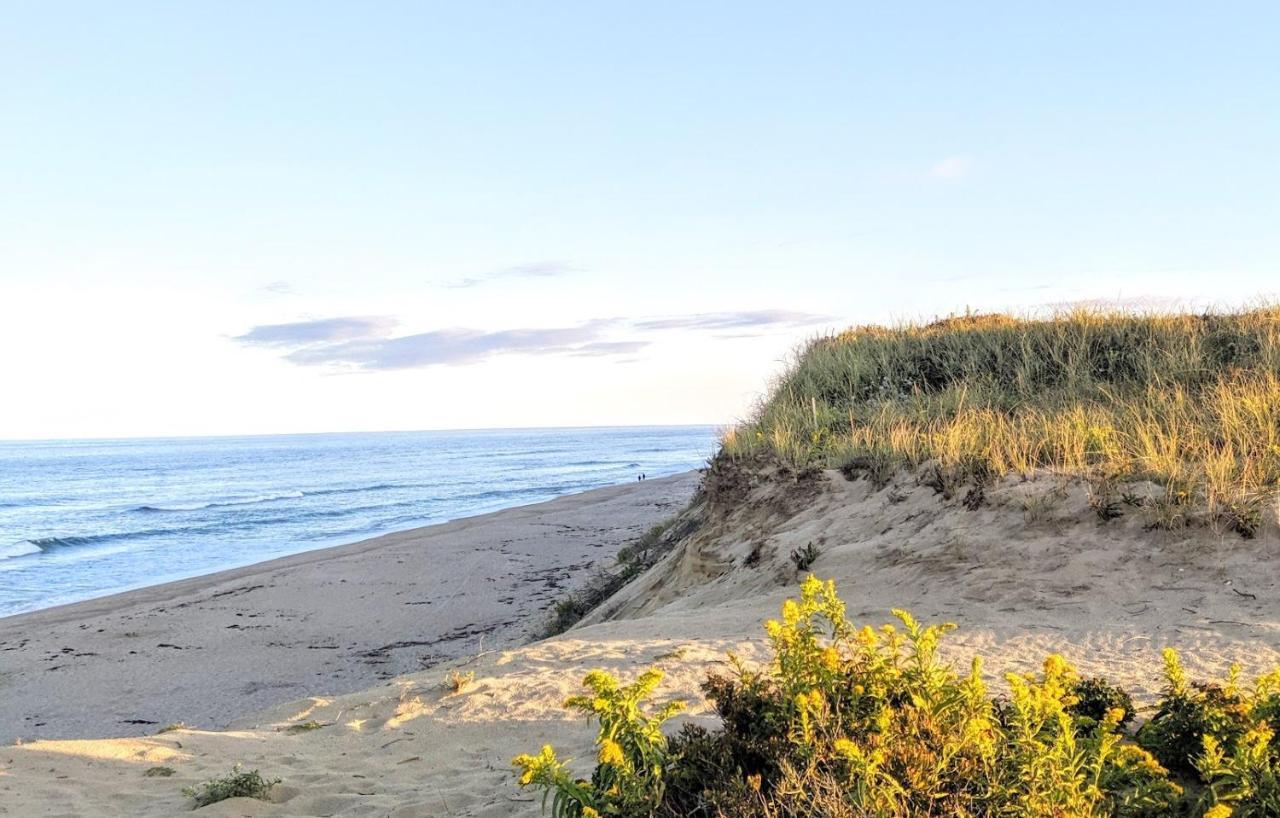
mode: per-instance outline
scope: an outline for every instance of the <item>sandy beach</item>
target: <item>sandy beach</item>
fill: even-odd
[[[1009,480],[989,491],[985,507],[972,511],[904,475],[884,490],[830,471],[805,484],[763,483],[730,508],[702,509],[704,524],[652,569],[566,634],[519,647],[526,632],[504,602],[450,581],[474,566],[525,559],[499,575],[532,577],[523,610],[533,614],[568,583],[559,577],[677,508],[696,484],[692,475],[605,490],[350,547],[351,553],[256,569],[256,582],[239,575],[124,609],[104,600],[89,622],[61,609],[5,622],[8,648],[15,622],[41,623],[58,638],[32,635],[20,673],[7,679],[5,706],[45,704],[51,735],[116,733],[121,738],[35,741],[8,747],[0,757],[0,815],[173,815],[191,807],[180,788],[226,773],[235,763],[283,779],[267,801],[232,799],[200,810],[214,816],[536,816],[539,797],[516,788],[509,759],[550,741],[586,772],[593,730],[561,706],[589,669],[601,667],[628,679],[654,664],[668,673],[656,697],[689,701],[688,719],[713,722],[697,685],[732,650],[750,663],[765,656],[761,625],[797,587],[790,552],[812,541],[820,553],[811,570],[836,581],[855,623],[883,624],[892,607],[907,607],[926,620],[959,622],[943,651],[961,667],[980,652],[989,682],[1000,690],[1004,673],[1035,671],[1048,653],[1061,652],[1085,674],[1104,673],[1148,704],[1159,691],[1159,648],[1180,648],[1193,677],[1221,677],[1235,661],[1247,678],[1280,662],[1271,528],[1251,542],[1209,531],[1150,532],[1132,515],[1100,525],[1079,482]],[[175,638],[152,632],[131,682],[105,681],[105,660],[42,697],[61,671],[45,670],[64,646],[102,653],[96,627],[142,628],[142,620],[109,619],[164,608],[168,628],[216,635],[189,665],[162,665],[189,651],[153,646]],[[348,566],[371,581],[407,572],[396,560],[434,547],[453,555],[460,569],[426,590],[411,583],[369,586],[364,599],[333,596]],[[246,620],[254,594],[281,593],[287,584],[295,608],[246,660],[232,642],[215,655],[210,646],[247,635],[226,627]],[[125,717],[198,722],[192,710],[230,723],[228,730],[182,729],[156,735],[152,725],[120,724]],[[299,685],[271,689],[278,703],[259,710],[245,698],[249,684],[268,680]],[[367,666],[369,646],[432,640],[438,644],[385,651],[400,664]],[[448,602],[409,606],[432,595],[492,616],[429,617]],[[384,676],[448,650],[464,658],[383,681]],[[365,621],[371,634],[358,641],[349,629],[323,643],[322,629],[346,621]],[[465,621],[472,630],[497,622],[480,655],[478,635],[447,640]],[[492,548],[468,564],[455,543],[488,543]],[[444,683],[453,668],[474,674],[474,681],[458,692]],[[1041,498],[1042,515],[1028,519],[1028,498]],[[556,548],[558,557],[535,565],[531,555]],[[339,681],[366,687],[337,696]],[[262,584],[238,597],[213,594]],[[152,767],[168,767],[171,777],[148,777]],[[544,572],[559,565],[555,589]],[[334,650],[312,650],[306,644],[338,644]]]
[[[548,607],[589,576],[595,564],[608,565],[618,548],[683,507],[698,483],[694,472],[603,489],[303,554],[202,577],[0,619],[0,744],[22,739],[147,735],[176,721],[206,729],[223,727],[232,719],[275,704],[310,696],[348,693],[452,659],[526,642],[546,621]]]

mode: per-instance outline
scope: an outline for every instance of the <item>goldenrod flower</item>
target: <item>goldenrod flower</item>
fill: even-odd
[[[822,663],[827,670],[834,672],[838,670],[840,665],[840,656],[838,650],[833,647],[827,647],[822,654]]]
[[[795,624],[799,619],[801,614],[799,606],[793,599],[787,599],[784,603],[782,609],[782,618],[783,622],[789,625]]]
[[[835,740],[833,747],[836,753],[851,759],[860,757],[862,755],[860,750],[854,742],[846,738],[840,738]]]
[[[1064,658],[1058,654],[1052,654],[1045,659],[1044,666],[1044,672],[1046,676],[1055,676],[1065,673],[1069,668],[1069,666]]]
[[[617,766],[623,766],[625,763],[625,758],[621,746],[615,741],[611,739],[605,739],[602,743],[598,755],[598,759],[601,764],[611,764]]]

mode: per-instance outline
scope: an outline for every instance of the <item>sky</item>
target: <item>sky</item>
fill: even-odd
[[[1027,311],[1080,301],[1235,305],[1275,295],[1280,267],[1280,5],[1272,3],[942,3],[566,2],[0,2],[0,439],[729,422],[744,417],[804,340],[852,324],[922,319],[966,309]]]

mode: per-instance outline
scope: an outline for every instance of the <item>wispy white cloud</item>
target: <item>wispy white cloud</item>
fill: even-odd
[[[705,313],[640,320],[635,322],[636,327],[643,330],[685,329],[692,330],[712,330],[812,326],[827,321],[830,317],[810,313],[782,310],[756,310],[727,312]]]
[[[494,281],[506,279],[533,278],[547,278],[558,277],[574,271],[576,268],[566,263],[557,261],[540,261],[508,267],[485,274],[463,278],[448,282],[444,286],[451,288],[470,288]]]
[[[262,291],[276,295],[292,295],[296,293],[289,281],[279,280],[268,283],[260,288]]]
[[[933,178],[952,181],[962,179],[970,174],[974,166],[972,158],[965,156],[950,156],[940,160],[931,167],[929,175]]]
[[[583,345],[574,349],[571,354],[578,357],[596,357],[622,355],[632,355],[650,345],[648,341],[599,341]]]
[[[388,335],[398,322],[394,319],[386,316],[348,316],[314,320],[257,326],[233,339],[247,344],[268,346],[291,347],[317,343],[332,343]]]
[[[634,360],[633,356],[650,345],[654,334],[676,330],[710,332],[737,330],[735,335],[718,334],[719,338],[756,336],[782,329],[813,325],[830,320],[825,316],[785,310],[741,311],[655,317],[639,320],[600,318],[565,327],[488,330],[454,327],[407,335],[391,335],[397,320],[386,316],[353,316],[258,326],[233,339],[246,345],[285,349],[284,359],[301,366],[325,366],[368,371],[396,370],[440,365],[453,366],[473,364],[502,355],[557,355]]]
[[[435,365],[461,365],[477,363],[495,356],[509,354],[543,355],[554,354],[600,355],[617,354],[599,346],[605,322],[591,322],[576,327],[511,329],[491,332],[464,328],[451,328],[398,337],[360,339],[334,344],[308,345],[288,353],[286,359],[299,365],[334,365],[366,370],[390,370],[416,368]]]

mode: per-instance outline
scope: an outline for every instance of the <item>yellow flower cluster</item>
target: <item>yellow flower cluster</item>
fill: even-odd
[[[556,756],[555,752],[551,745],[544,745],[538,755],[523,754],[516,756],[513,760],[513,764],[521,769],[519,780],[520,786],[527,786],[534,783],[553,782],[562,770],[562,765]]]
[[[599,763],[604,764],[610,764],[621,767],[627,763],[621,747],[615,740],[605,738],[601,744],[598,756]]]

